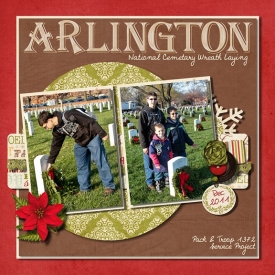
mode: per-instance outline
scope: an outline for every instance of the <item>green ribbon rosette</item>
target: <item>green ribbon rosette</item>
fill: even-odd
[[[219,165],[223,165],[227,163],[228,162],[227,155],[227,150],[226,145],[222,142],[218,140],[214,140],[207,143],[206,147],[204,148],[203,155],[207,162],[209,167],[210,166],[215,165],[215,166]]]

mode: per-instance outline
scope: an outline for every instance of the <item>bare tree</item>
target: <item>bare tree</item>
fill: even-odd
[[[134,86],[133,88],[138,90],[143,96],[143,102],[145,97],[146,99],[147,94],[149,91],[153,91],[157,93],[160,99],[161,104],[165,103],[168,107],[171,106],[172,97],[171,93],[172,91],[173,83],[169,83],[165,84],[158,84],[152,85],[138,86]]]
[[[197,102],[200,102],[207,98],[208,95],[207,94],[208,90],[207,85],[207,81],[201,80],[193,80],[195,81],[191,81],[180,83],[176,83],[175,86],[179,89],[177,90],[183,94],[183,100],[184,102],[188,102],[191,104],[193,104]]]

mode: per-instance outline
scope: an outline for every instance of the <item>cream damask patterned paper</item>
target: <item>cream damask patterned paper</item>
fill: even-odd
[[[77,235],[87,238],[97,240],[114,241],[132,238],[146,233],[156,228],[173,215],[180,205],[161,206],[138,209],[129,209],[126,197],[126,209],[122,210],[94,213],[68,215],[65,225],[65,229]],[[116,62],[103,62],[86,65],[76,68],[63,75],[50,84],[46,89],[47,91],[64,90],[90,87],[137,83],[147,82],[161,80],[159,77],[141,68],[132,65]],[[115,94],[115,100],[117,104],[118,99]],[[119,110],[117,110],[117,117],[119,117]]]

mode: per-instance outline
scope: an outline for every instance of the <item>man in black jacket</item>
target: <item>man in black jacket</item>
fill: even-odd
[[[142,110],[139,117],[138,130],[139,131],[140,143],[143,150],[143,156],[144,166],[146,177],[146,184],[151,190],[155,190],[154,181],[154,174],[152,161],[149,156],[149,146],[151,142],[155,132],[154,125],[158,123],[165,124],[165,117],[163,113],[157,106],[157,94],[154,92],[149,92],[147,96],[147,104]]]
[[[104,195],[112,194],[115,190],[115,186],[107,158],[105,149],[102,140],[106,141],[109,138],[107,134],[97,122],[97,121],[86,113],[84,109],[78,108],[66,111],[63,113],[56,111],[52,114],[47,111],[44,111],[40,113],[38,120],[39,125],[48,130],[52,130],[52,135],[53,135],[50,153],[48,160],[48,169],[54,163],[59,153],[66,136],[72,137],[75,141],[74,152],[76,160],[78,182],[80,186],[80,192],[86,192],[91,190],[90,169],[91,162],[94,161],[98,169],[100,177],[105,188]]]

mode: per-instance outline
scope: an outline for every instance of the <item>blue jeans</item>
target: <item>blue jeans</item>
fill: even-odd
[[[152,160],[150,158],[148,154],[143,153],[143,157],[144,165],[146,180],[146,184],[149,185],[154,183],[154,173]]]
[[[166,172],[159,172],[155,171],[155,180],[158,181],[162,180],[164,178],[168,178],[168,173]]]
[[[75,143],[74,149],[74,153],[76,158],[76,162],[78,174],[77,176],[81,191],[90,191],[92,187],[91,184],[91,162],[94,161],[98,169],[99,175],[105,188],[110,188],[115,189],[115,186],[108,162],[105,149],[103,143],[102,139],[97,135],[91,140],[87,146],[81,146]]]

